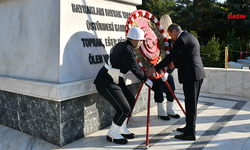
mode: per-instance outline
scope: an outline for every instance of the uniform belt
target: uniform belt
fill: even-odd
[[[112,68],[112,67],[105,63],[104,67],[108,70],[111,68]],[[119,76],[123,78],[124,78],[125,74],[124,74],[120,72]]]

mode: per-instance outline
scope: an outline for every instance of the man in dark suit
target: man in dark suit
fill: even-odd
[[[176,59],[176,66],[178,69],[178,78],[180,83],[183,84],[183,90],[185,98],[186,120],[186,126],[183,128],[177,128],[177,131],[184,132],[183,134],[179,135],[175,135],[175,138],[183,140],[196,140],[195,133],[195,128],[196,124],[195,124],[197,113],[197,104],[200,90],[203,80],[205,77],[205,73],[202,62],[200,56],[200,46],[198,40],[191,34],[185,31],[183,31],[179,25],[173,23],[168,27],[168,32],[171,37],[175,42],[172,50],[169,55],[168,55],[158,64],[152,68],[147,68],[146,75],[148,76],[152,75],[156,70],[157,72],[169,64]]]
[[[157,105],[157,109],[158,115],[159,118],[165,120],[170,120],[170,117],[175,118],[180,118],[180,115],[175,112],[174,107],[174,97],[168,88],[165,82],[160,78],[161,79],[152,79],[153,83],[153,85],[152,89],[154,92],[154,98]],[[173,63],[169,63],[171,64],[166,67],[168,68],[166,74],[167,81],[169,84],[173,92],[175,91],[175,86],[174,79],[172,75],[172,71],[173,72],[175,68]],[[167,102],[166,107],[166,112],[163,105],[163,103],[164,99],[163,94],[164,92],[166,95]],[[173,42],[174,43],[172,39],[168,39],[169,46],[170,48],[170,53],[171,51],[173,46]]]

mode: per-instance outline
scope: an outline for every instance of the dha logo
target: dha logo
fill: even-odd
[[[230,14],[226,15],[220,14],[212,14],[212,18],[223,19],[246,19],[246,15],[244,14]]]
[[[228,14],[227,18],[230,19],[246,19],[246,15],[244,14],[235,14],[237,15],[234,14],[230,15],[232,14]]]

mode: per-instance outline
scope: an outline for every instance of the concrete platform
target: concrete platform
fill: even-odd
[[[250,60],[246,59],[239,59],[238,58],[237,63],[243,64],[242,65],[250,67]]]
[[[248,66],[244,64],[237,63],[232,61],[228,62],[228,68],[241,69],[249,69],[249,66]]]
[[[175,101],[175,111],[181,115],[180,119],[172,119],[169,121],[160,120],[157,116],[157,108],[155,106],[150,109],[150,131],[149,150],[162,149],[203,149],[207,150],[211,149],[215,150],[217,149],[221,150],[225,149],[250,150],[250,98],[237,97],[214,94],[201,93],[198,104],[197,129],[196,141],[182,141],[174,138],[174,135],[182,134],[176,130],[176,128],[185,126],[185,118],[177,103]],[[137,135],[136,139],[129,140],[129,143],[125,145],[121,145],[115,144],[106,140],[106,135],[108,131],[109,127],[98,131],[87,136],[63,147],[60,147],[18,131],[2,125],[0,125],[0,150],[47,150],[51,149],[76,150],[96,150],[139,149],[146,149],[145,145],[146,133],[146,118],[147,111],[144,111],[132,117],[128,125],[129,130]],[[184,107],[184,97],[182,91],[177,90],[176,95]]]

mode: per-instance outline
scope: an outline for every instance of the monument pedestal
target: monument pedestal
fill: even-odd
[[[88,134],[110,125],[115,111],[109,103],[97,93],[93,81],[98,71],[104,64],[108,57],[110,48],[119,42],[125,40],[125,26],[128,15],[136,9],[135,5],[141,4],[141,0],[115,0],[111,1],[101,0],[42,0],[22,0],[18,1],[12,0],[0,0],[0,39],[0,123],[20,131],[47,141],[57,145],[62,146],[81,138]],[[133,94],[136,95],[141,84],[136,77],[129,73],[126,77],[126,83]],[[134,111],[135,114],[146,109],[147,102],[147,94],[140,94],[139,98]],[[143,86],[142,92],[147,93],[147,87]]]
[[[55,84],[16,79],[12,78],[0,77],[0,85],[1,89],[5,87],[6,89],[0,90],[0,123],[20,131],[47,141],[54,144],[61,146],[65,145],[83,137],[86,135],[111,125],[112,119],[115,113],[115,111],[111,105],[95,91],[93,84],[93,79],[82,81],[76,81],[75,83]],[[133,113],[135,114],[146,109],[147,107],[147,87],[143,86],[142,92],[140,95]],[[134,84],[128,85],[132,93],[136,96],[141,83],[136,83]],[[80,95],[81,91],[86,93],[87,94]],[[90,90],[86,91],[82,91],[85,88]],[[9,92],[11,87],[13,92]],[[13,85],[14,87],[9,86],[7,85]],[[151,105],[154,105],[153,100]],[[46,92],[49,95],[45,95]],[[75,94],[75,97],[71,94]]]

